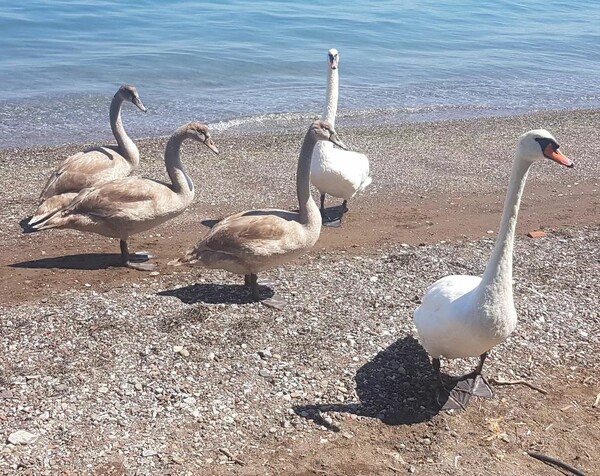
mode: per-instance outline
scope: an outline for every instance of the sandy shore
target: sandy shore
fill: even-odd
[[[64,231],[22,235],[18,222],[33,212],[40,187],[59,160],[83,147],[74,145],[22,150],[0,150],[0,271],[0,353],[0,439],[21,428],[39,436],[33,445],[0,444],[0,474],[400,474],[456,474],[457,466],[466,474],[553,474],[550,469],[524,455],[529,448],[550,454],[593,473],[600,432],[600,411],[591,407],[598,393],[600,272],[599,251],[600,111],[573,111],[498,118],[345,129],[342,122],[336,127],[344,142],[371,158],[373,185],[352,203],[343,229],[324,229],[315,249],[297,262],[273,271],[279,293],[291,303],[282,313],[249,302],[238,278],[225,273],[165,266],[206,232],[200,221],[251,207],[295,207],[294,175],[301,134],[237,136],[226,132],[213,135],[222,153],[217,157],[197,145],[185,145],[182,157],[198,189],[194,204],[181,216],[151,232],[132,237],[131,248],[148,250],[157,256],[158,276],[117,268],[118,242],[97,236]],[[509,379],[523,378],[550,391],[545,396],[525,387],[497,387],[495,400],[480,402],[461,415],[440,414],[431,397],[431,369],[422,348],[413,340],[412,312],[428,283],[447,273],[481,273],[497,231],[517,136],[538,126],[551,130],[576,166],[570,170],[551,163],[537,164],[531,171],[520,213],[515,258],[515,293],[521,320],[514,336],[493,352],[487,373]],[[162,160],[165,138],[137,141],[142,156],[141,175],[166,179]],[[526,232],[543,228],[549,235],[542,240],[526,239]],[[446,371],[461,372],[470,362],[452,362]]]

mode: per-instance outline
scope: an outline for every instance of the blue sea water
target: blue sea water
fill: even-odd
[[[112,96],[122,82],[136,85],[148,110],[146,115],[127,107],[123,115],[127,130],[135,137],[170,133],[176,126],[193,119],[208,121],[216,128],[277,128],[287,120],[309,118],[322,112],[325,95],[327,50],[335,46],[340,52],[340,123],[382,122],[500,114],[543,109],[600,107],[600,1],[545,0],[456,0],[356,1],[352,2],[280,0],[222,0],[209,2],[186,0],[1,0],[0,5],[0,148],[87,141],[111,137],[107,109]]]

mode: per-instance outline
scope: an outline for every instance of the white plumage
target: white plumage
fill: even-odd
[[[364,154],[335,148],[332,143],[321,142],[314,148],[311,169],[311,182],[319,191],[321,195],[321,212],[324,213],[325,194],[344,199],[343,209],[345,209],[347,201],[365,189],[371,182],[369,160]],[[338,70],[339,54],[335,48],[328,51],[328,79],[326,107],[323,119],[334,125],[337,111],[339,76]]]
[[[534,161],[548,158],[571,168],[573,163],[558,151],[558,144],[551,134],[544,130],[532,130],[520,137],[513,166],[499,233],[493,252],[482,277],[462,275],[447,276],[437,281],[427,290],[420,306],[415,310],[414,320],[422,344],[434,360],[443,356],[451,359],[481,356],[479,372],[487,351],[505,340],[516,329],[517,315],[513,300],[512,281],[512,256],[515,231],[520,201],[529,168]],[[439,359],[436,366],[439,370]]]

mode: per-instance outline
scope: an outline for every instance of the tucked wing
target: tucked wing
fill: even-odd
[[[162,194],[172,192],[165,185],[151,180],[135,177],[128,177],[122,179],[114,180],[98,187],[83,190],[78,195],[62,213],[67,214],[86,214],[102,218],[116,218],[124,215],[130,218],[137,216],[141,219],[146,215],[155,212],[158,205],[157,201]]]
[[[82,152],[69,157],[51,174],[40,195],[43,200],[59,193],[78,192],[84,188],[94,186],[109,180],[122,177],[131,171],[124,158],[114,150],[108,147],[102,147],[86,152]]]
[[[255,254],[260,254],[260,249],[270,248],[271,253],[274,242],[278,242],[285,236],[287,227],[292,224],[286,220],[276,215],[265,215],[245,216],[240,214],[228,218],[214,227],[204,239],[198,244],[196,248],[235,254],[241,251],[252,250]]]

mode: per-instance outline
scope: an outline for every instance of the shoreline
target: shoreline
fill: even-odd
[[[412,124],[442,124],[457,121],[474,121],[490,119],[505,119],[524,116],[547,116],[577,113],[595,113],[600,110],[600,106],[580,107],[569,106],[561,108],[529,110],[525,107],[495,108],[472,106],[424,106],[416,108],[408,107],[397,109],[372,109],[352,111],[341,111],[338,115],[336,123],[344,129],[400,127]],[[301,133],[308,124],[321,113],[305,112],[270,113],[259,115],[238,117],[226,120],[206,121],[201,117],[188,119],[207,122],[213,133],[223,134],[238,137],[259,136],[271,133]],[[114,142],[114,138],[110,132],[108,118],[100,114],[97,119],[103,125],[95,135],[74,141],[42,142],[37,138],[34,143],[24,145],[12,144],[16,139],[11,139],[0,145],[0,152],[8,150],[32,150],[46,148],[107,144]],[[170,132],[147,134],[139,131],[139,118],[126,108],[124,115],[125,128],[136,142],[144,142],[169,138]],[[165,130],[167,125],[152,124],[153,129]],[[171,126],[173,131],[183,123]],[[59,137],[67,132],[57,130]]]

